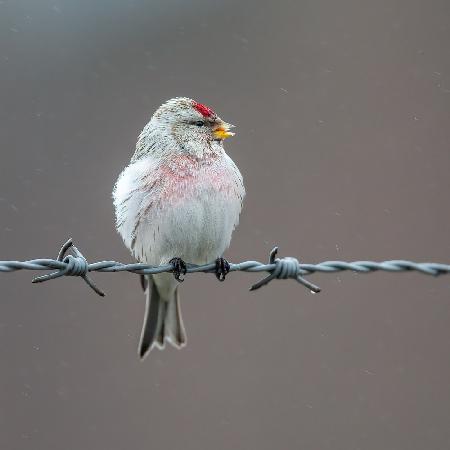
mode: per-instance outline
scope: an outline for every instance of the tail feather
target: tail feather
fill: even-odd
[[[164,333],[165,339],[176,348],[182,348],[186,343],[186,336],[180,308],[179,300],[178,287],[175,291],[175,298],[168,302],[167,309],[165,314],[164,327],[165,328]]]
[[[154,348],[164,349],[166,341],[177,348],[183,348],[186,344],[186,336],[180,310],[178,288],[176,288],[171,298],[165,298],[161,296],[155,283],[149,274],[143,286],[145,286],[146,304],[145,316],[144,321],[139,348],[139,354],[142,359]]]

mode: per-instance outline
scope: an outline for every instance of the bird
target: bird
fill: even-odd
[[[145,315],[138,350],[139,356],[143,360],[153,348],[164,349],[166,343],[179,349],[186,345],[186,334],[180,308],[179,286],[186,272],[186,263],[203,264],[215,262],[215,272],[218,280],[223,282],[230,268],[229,262],[222,255],[229,246],[233,231],[238,224],[245,194],[243,178],[237,166],[224,150],[224,140],[236,134],[229,130],[234,126],[221,119],[210,107],[186,97],[175,97],[162,104],[155,112],[138,137],[136,148],[128,166],[120,174],[112,191],[116,229],[136,260],[149,265],[171,264],[172,272],[140,276],[146,299]]]

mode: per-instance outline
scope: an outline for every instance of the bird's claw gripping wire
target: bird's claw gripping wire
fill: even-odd
[[[230,269],[230,265],[228,261],[224,258],[220,257],[216,259],[215,264],[215,274],[217,279],[221,282],[225,281],[226,275],[229,273]]]
[[[63,276],[80,276],[86,283],[93,290],[99,295],[103,297],[105,293],[97,287],[88,275],[89,267],[87,261],[79,250],[74,246],[71,237],[61,248],[57,257],[57,261],[60,261],[66,264],[66,267],[52,273],[36,277],[32,281],[32,283],[37,283],[46,281]],[[66,254],[70,249],[73,253],[66,256]]]
[[[175,278],[178,282],[183,282],[185,278],[181,278],[181,275],[185,275],[187,272],[187,268],[186,264],[181,258],[177,257],[173,258],[168,262],[173,266],[172,272]]]
[[[250,291],[256,290],[267,284],[274,279],[284,279],[291,278],[308,288],[313,293],[317,293],[321,291],[321,289],[304,278],[300,276],[300,263],[296,258],[288,257],[280,258],[276,258],[278,247],[274,247],[270,253],[269,265],[274,265],[272,272],[265,278],[254,284],[250,289]]]

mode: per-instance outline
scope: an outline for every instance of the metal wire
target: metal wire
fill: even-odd
[[[269,272],[268,276],[254,284],[249,290],[256,290],[267,284],[274,279],[294,279],[314,293],[320,292],[320,288],[302,277],[317,272],[327,273],[345,271],[352,271],[362,273],[368,273],[378,271],[398,272],[417,271],[427,275],[437,276],[450,273],[450,265],[430,262],[421,263],[404,260],[393,260],[380,262],[368,261],[355,261],[351,262],[339,261],[327,261],[316,264],[305,264],[292,257],[276,258],[278,249],[276,246],[270,253],[269,261],[265,264],[257,261],[247,261],[236,264],[230,263],[230,272],[242,271],[247,272]],[[32,283],[38,283],[64,276],[80,276],[99,296],[105,296],[104,292],[97,287],[87,274],[91,272],[121,272],[125,271],[140,274],[156,274],[166,272],[174,272],[174,267],[170,264],[155,266],[139,263],[125,264],[114,261],[102,261],[89,264],[80,251],[73,244],[70,238],[62,247],[58,254],[57,259],[38,259],[23,261],[0,261],[0,272],[11,272],[21,270],[56,270],[52,272],[32,279]],[[216,273],[216,263],[201,265],[187,264],[186,273]]]

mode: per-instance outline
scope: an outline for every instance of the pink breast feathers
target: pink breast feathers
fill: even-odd
[[[211,162],[199,161],[191,156],[183,155],[178,155],[168,160],[155,171],[143,178],[142,182],[142,190],[150,194],[151,202],[154,206],[162,207],[166,204],[173,205],[189,197],[198,195],[203,191],[208,191],[212,190],[229,196],[234,188],[233,179],[227,166],[216,162]]]

